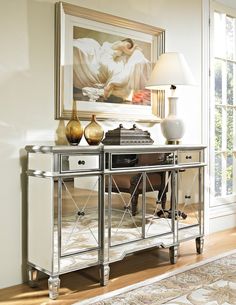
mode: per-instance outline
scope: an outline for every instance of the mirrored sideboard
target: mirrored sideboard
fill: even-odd
[[[127,255],[138,251],[155,247],[169,248],[170,263],[175,263],[178,256],[178,247],[180,242],[191,239],[196,239],[196,253],[201,253],[203,249],[204,221],[204,169],[206,165],[204,159],[204,145],[151,145],[113,146],[109,145],[89,146],[46,146],[28,145],[26,149],[28,156],[28,250],[29,284],[33,287],[37,284],[38,270],[48,274],[49,296],[52,300],[57,298],[60,284],[59,275],[96,265],[100,265],[100,277],[101,285],[106,285],[109,279],[110,263],[121,260]]]

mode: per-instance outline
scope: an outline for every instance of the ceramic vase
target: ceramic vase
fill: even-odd
[[[179,144],[184,134],[185,130],[184,123],[182,119],[177,116],[177,105],[176,105],[178,98],[176,97],[169,97],[169,113],[167,117],[161,121],[161,128],[163,136],[166,138],[166,144]]]
[[[73,101],[73,105],[71,118],[70,120],[66,126],[66,130],[65,130],[67,141],[68,139],[69,144],[75,146],[79,144],[81,139],[83,135],[83,128],[78,118],[77,113],[76,101],[74,99]]]
[[[89,145],[98,145],[101,141],[102,140],[104,135],[104,131],[102,127],[96,120],[96,116],[92,114],[92,118],[90,123],[85,127],[84,134],[86,140]]]

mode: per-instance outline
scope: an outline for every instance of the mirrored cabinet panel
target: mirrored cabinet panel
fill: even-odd
[[[202,181],[203,173],[203,168],[189,168],[187,169],[179,170],[178,179],[178,199],[177,204],[178,232],[178,236],[179,240],[188,239],[203,234],[203,185]]]
[[[58,184],[60,191],[61,206],[60,217],[55,213],[55,225],[59,219],[59,222],[61,249],[61,255],[64,256],[69,254],[78,253],[94,249],[98,249],[99,245],[98,233],[99,223],[99,202],[98,198],[99,178],[98,176],[83,176],[69,179],[59,179]]]
[[[110,162],[111,163],[107,162],[108,166],[112,169],[122,168],[141,167],[148,166],[148,167],[152,166],[154,167],[158,165],[163,166],[167,165],[174,164],[175,160],[175,157],[174,152],[153,152],[151,153],[139,153],[135,154],[131,153],[128,154],[116,153],[110,155]],[[107,157],[109,157],[109,154],[107,154]]]

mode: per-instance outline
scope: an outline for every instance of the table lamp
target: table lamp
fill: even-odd
[[[178,97],[175,96],[176,86],[179,85],[194,85],[195,83],[193,76],[183,55],[184,54],[173,52],[168,53],[163,53],[159,58],[151,74],[151,76],[146,85],[146,89],[157,90],[161,87],[169,85],[171,90],[171,95],[172,96],[168,97],[169,103],[169,112],[167,117],[161,121],[161,128],[163,136],[166,138],[166,144],[179,144],[181,139],[184,134],[184,124],[182,119],[177,117],[177,103]]]

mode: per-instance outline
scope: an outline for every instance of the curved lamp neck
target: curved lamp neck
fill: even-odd
[[[168,97],[169,103],[169,115],[177,115],[177,103],[178,97],[175,97],[171,96],[173,97]]]

